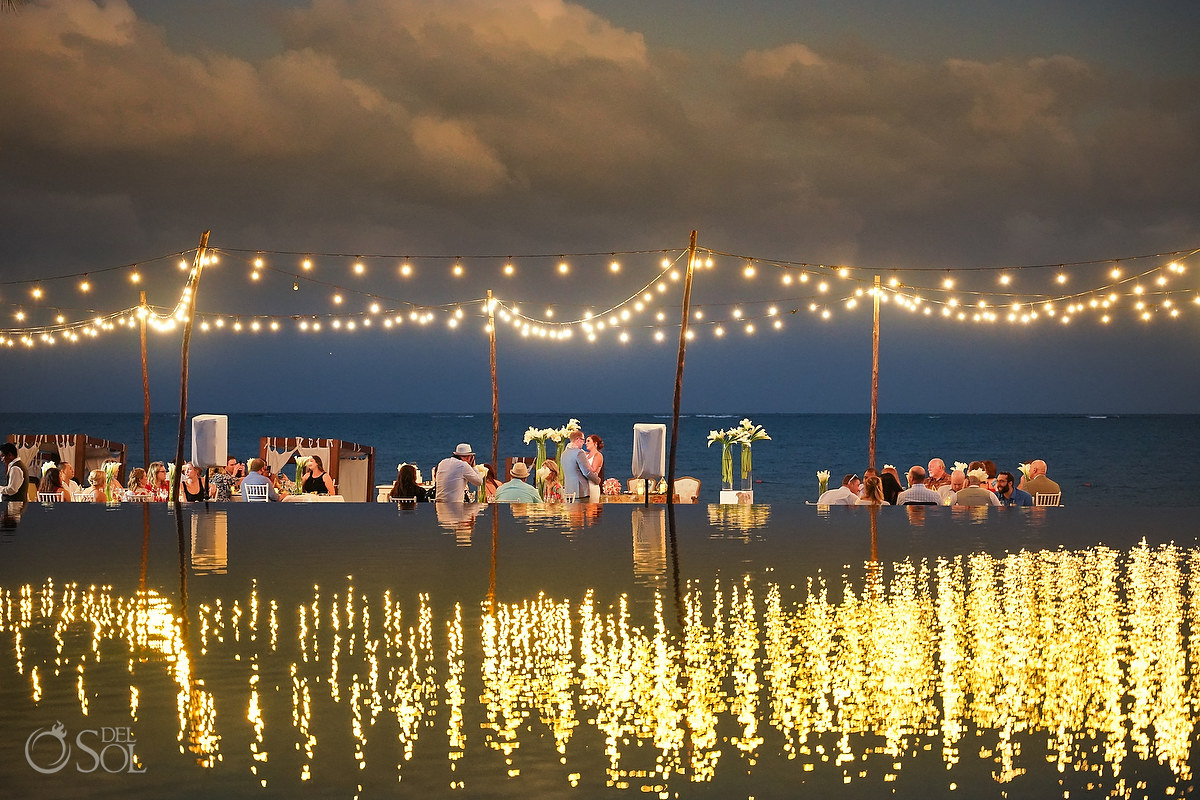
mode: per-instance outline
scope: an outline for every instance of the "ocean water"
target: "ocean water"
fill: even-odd
[[[1191,473],[1192,459],[1200,450],[1200,415],[882,415],[878,418],[877,465],[894,464],[900,472],[937,456],[950,463],[991,458],[1000,469],[1018,473],[1018,464],[1039,457],[1048,462],[1049,476],[1062,486],[1064,505],[1107,506],[1152,503],[1159,506],[1200,507],[1200,482]],[[471,414],[229,414],[229,451],[244,460],[257,455],[262,436],[296,436],[343,439],[376,448],[376,484],[391,483],[401,460],[417,464],[426,474],[460,442],[470,442],[482,461],[490,460],[492,423],[491,412]],[[864,414],[750,414],[752,421],[763,425],[772,439],[755,444],[752,475],[756,503],[803,503],[817,498],[817,470],[830,469],[835,484],[845,472],[861,473],[867,464],[869,417]],[[632,431],[635,423],[665,423],[670,434],[670,413],[622,414],[508,413],[500,415],[499,458],[535,454],[534,446],[523,443],[526,428],[558,427],[577,416],[586,432],[599,434],[605,441],[606,476],[624,480],[631,475]],[[0,434],[82,433],[128,444],[130,463],[138,464],[142,456],[142,418],[140,414],[57,414],[15,413],[0,415]],[[690,475],[701,480],[700,502],[717,502],[720,485],[720,446],[706,446],[708,431],[737,425],[742,415],[690,414],[680,419],[676,476]],[[150,428],[151,460],[174,460],[178,415],[153,414]],[[190,423],[183,452],[190,458]],[[198,408],[195,413],[221,413]]]

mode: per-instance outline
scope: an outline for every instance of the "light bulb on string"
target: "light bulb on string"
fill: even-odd
[[[609,268],[611,272],[615,273],[620,271],[621,266],[618,261],[614,260],[610,262]]]
[[[456,277],[461,277],[464,273],[464,269],[461,263],[456,262],[453,267],[452,274]]]
[[[307,271],[311,270],[313,266],[312,261],[306,258],[302,263],[302,268]]]
[[[82,280],[79,285],[79,290],[85,293],[90,291],[91,286],[87,274],[85,274]]]
[[[356,275],[363,275],[365,272],[365,268],[364,264],[360,261],[356,261],[353,266],[353,270]]]
[[[400,267],[399,272],[402,277],[408,277],[412,275],[413,269],[411,265],[407,260]]]
[[[564,275],[569,272],[569,264],[565,261],[563,261],[558,264],[558,272]]]

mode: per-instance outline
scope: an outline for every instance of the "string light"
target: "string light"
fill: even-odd
[[[931,316],[936,309],[946,318],[979,323],[1029,324],[1038,320],[1040,314],[1066,325],[1095,312],[1091,319],[1109,325],[1125,298],[1144,322],[1160,316],[1177,320],[1185,307],[1173,299],[1186,292],[1188,311],[1200,304],[1200,295],[1191,287],[1170,288],[1170,278],[1185,273],[1183,258],[1163,259],[1149,268],[1129,272],[1114,262],[1094,262],[1112,282],[1066,293],[1026,288],[1026,294],[1010,294],[969,286],[963,276],[979,269],[942,269],[941,289],[928,288],[929,300],[916,293],[900,293],[902,268],[890,270],[888,290],[877,293],[879,303],[895,302],[907,311]],[[592,341],[608,327],[631,342],[637,326],[633,314],[652,313],[659,324],[665,324],[669,316],[652,307],[655,294],[662,295],[683,276],[668,257],[660,259],[663,272],[637,292],[610,308],[595,324],[585,328],[579,318],[557,321],[558,309],[547,305],[540,321],[522,315],[513,319],[514,326],[531,337],[561,341],[570,339],[576,326]],[[348,332],[371,327],[371,315],[385,314],[383,327],[391,329],[411,314],[414,321],[425,326],[440,319],[453,328],[464,318],[460,304],[421,309],[397,307],[407,305],[402,299],[383,302],[385,293],[340,287],[331,282],[302,277],[327,287],[337,312],[307,317],[306,326],[319,331],[317,316],[328,317],[328,327]],[[20,327],[0,331],[0,343],[78,341],[80,336],[95,336],[118,325],[136,328],[132,317],[136,307],[114,315],[71,321],[65,310],[48,316],[45,324],[32,324],[27,310],[14,313]],[[854,312],[860,305],[856,298],[876,295],[876,290],[854,276],[858,267],[789,264],[739,256],[743,271],[755,273],[763,263],[780,268],[784,286],[807,282],[810,275],[834,275],[852,283],[845,297],[829,297],[825,305],[810,303],[809,308],[830,320],[836,308]],[[186,319],[198,266],[190,277],[174,309],[149,306],[139,315],[157,330],[170,331]],[[220,315],[198,320],[202,330],[279,330],[287,322],[300,327],[300,317],[256,315],[243,324],[235,315],[225,315],[231,324],[226,327]],[[776,331],[782,327],[777,307],[763,300],[745,300],[733,316],[747,334],[758,329],[760,319],[768,319]],[[250,282],[258,284],[266,267],[262,251],[246,255]],[[717,321],[708,322],[703,303],[692,306],[694,324],[716,331]],[[1013,285],[1014,271],[1031,268],[995,268],[998,286]],[[1050,279],[1060,287],[1079,278],[1060,265]],[[360,311],[341,311],[350,292],[365,297]],[[37,281],[26,281],[34,298],[41,301],[49,292]],[[367,259],[387,256],[358,257],[352,263],[357,274],[368,274]],[[318,254],[305,257],[300,269],[311,272],[315,257],[332,257],[337,254]],[[92,282],[85,272],[77,284],[79,292],[91,291]],[[210,251],[196,265],[218,263],[218,252]],[[134,283],[141,280],[140,271],[127,264],[123,268]],[[827,296],[831,291],[829,280],[818,280],[817,292]],[[712,255],[695,259],[698,266],[713,265]],[[508,313],[498,301],[493,308],[503,320]],[[465,275],[464,260],[456,257],[453,263]],[[947,295],[945,287],[962,285],[954,295]],[[560,255],[553,264],[568,265],[567,257]],[[659,328],[654,328],[655,340],[668,335]],[[502,263],[516,273],[512,257]],[[621,265],[614,253],[606,263]],[[299,280],[292,280],[293,291],[299,290]],[[188,263],[175,257],[183,269]]]

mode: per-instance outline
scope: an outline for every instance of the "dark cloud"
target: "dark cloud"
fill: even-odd
[[[874,266],[1033,263],[1175,249],[1200,242],[1200,78],[1116,70],[1081,56],[1049,52],[1033,57],[920,59],[856,42],[796,42],[743,52],[651,47],[642,32],[616,26],[594,11],[561,1],[322,0],[254,15],[272,28],[260,55],[240,36],[228,47],[208,36],[197,42],[140,16],[123,1],[43,0],[0,18],[0,208],[9,222],[0,231],[0,271],[6,278],[187,249],[207,227],[222,246],[351,252],[540,252],[680,247],[693,227],[709,246],[752,255]]]

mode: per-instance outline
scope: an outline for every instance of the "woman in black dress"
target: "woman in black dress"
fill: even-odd
[[[312,455],[307,457],[305,464],[305,475],[302,486],[302,491],[307,494],[314,493],[320,495],[331,495],[336,494],[335,486],[332,477],[324,471],[322,459],[317,455]]]

